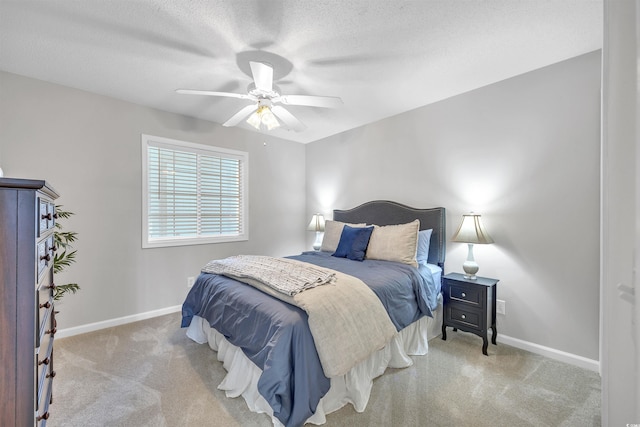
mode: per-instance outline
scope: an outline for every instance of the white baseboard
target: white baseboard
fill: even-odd
[[[596,372],[600,373],[600,363],[597,361],[537,344],[503,335],[498,335],[497,340],[498,342],[518,348],[556,360]],[[177,305],[170,307],[108,320],[70,328],[62,329],[57,332],[56,338],[63,338],[125,324],[147,319],[181,311],[182,305]]]
[[[582,368],[599,373],[600,371],[600,365],[599,361],[590,359],[537,344],[503,335],[498,334],[497,341],[501,343],[515,347],[556,360],[570,364]]]
[[[181,311],[182,305],[174,306],[142,313],[122,317],[99,322],[92,323],[75,327],[62,329],[56,333],[56,338],[58,339],[95,331],[134,322],[173,313]]]

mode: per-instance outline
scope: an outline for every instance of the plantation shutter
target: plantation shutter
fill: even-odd
[[[240,236],[244,234],[244,158],[240,156],[199,150],[192,150],[152,143],[147,145],[147,224],[148,242],[171,240],[200,239]]]

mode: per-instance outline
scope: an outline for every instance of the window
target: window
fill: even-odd
[[[247,211],[248,153],[146,135],[142,135],[143,203],[143,248],[226,242],[248,240]]]

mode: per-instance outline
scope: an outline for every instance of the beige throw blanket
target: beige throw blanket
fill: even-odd
[[[212,260],[203,268],[202,272],[228,276],[238,279],[243,278],[253,279],[259,282],[287,295],[292,296],[311,288],[332,282],[336,276],[333,271],[310,264],[298,262],[283,258],[275,258],[267,256],[247,255],[239,255],[219,260]]]
[[[359,279],[343,273],[295,260],[286,259],[292,266],[301,267],[309,266],[315,269],[323,270],[335,278],[331,283],[311,288],[291,296],[278,291],[254,278],[244,277],[235,277],[229,274],[224,274],[251,285],[279,299],[301,308],[307,312],[310,328],[325,375],[329,378],[345,375],[351,368],[374,352],[384,347],[396,333],[396,329],[379,299],[371,289]]]

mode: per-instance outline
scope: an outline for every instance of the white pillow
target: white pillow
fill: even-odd
[[[372,259],[392,261],[408,264],[417,267],[418,265],[416,260],[418,236],[420,221],[416,219],[415,221],[405,224],[382,226],[375,226],[370,239],[366,254],[366,259]]]
[[[356,224],[340,222],[341,221],[325,220],[325,227],[323,239],[321,247],[321,251],[329,252],[334,253],[336,250],[340,240],[344,225],[346,224],[352,227],[365,227],[367,223],[362,223]]]

